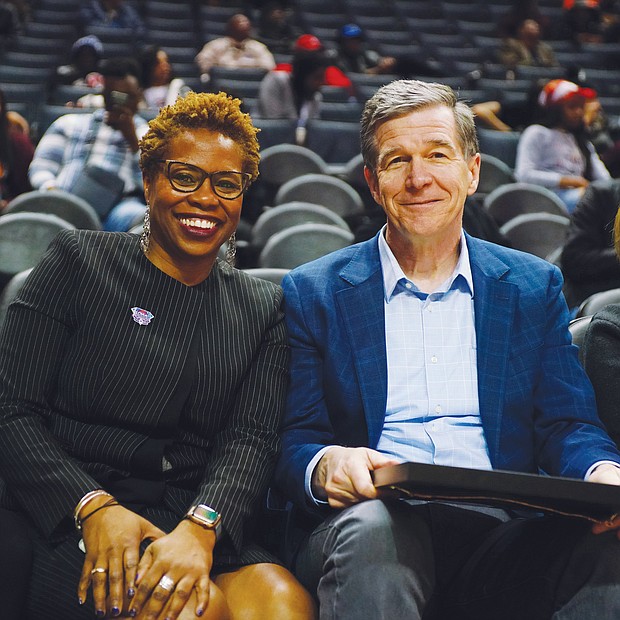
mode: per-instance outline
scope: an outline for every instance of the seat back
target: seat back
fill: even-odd
[[[287,269],[274,267],[270,268],[266,267],[262,268],[256,267],[258,268],[249,268],[244,270],[244,272],[255,277],[280,285],[284,276],[291,270]]]
[[[528,213],[515,217],[500,228],[500,232],[508,239],[514,248],[545,258],[556,249],[564,245],[570,221],[568,217],[543,212],[539,213]]]
[[[63,190],[56,189],[45,191],[36,190],[21,194],[11,201],[7,207],[6,213],[29,212],[45,213],[55,215],[68,222],[79,229],[101,230],[101,220],[91,205],[83,199]]]
[[[4,286],[10,278],[19,272],[34,266],[44,253],[55,236],[62,230],[75,228],[73,225],[55,215],[40,213],[23,212],[1,215],[0,220],[0,286]]]
[[[493,190],[484,198],[483,205],[500,227],[518,215],[543,212],[567,217],[566,207],[559,197],[550,190],[544,187],[527,183],[508,183]]]
[[[359,135],[360,129],[359,121],[353,122],[317,119],[311,119],[307,126],[307,137],[306,146],[320,155],[324,161],[330,164],[344,164],[360,152],[360,139]]]
[[[253,226],[251,235],[252,243],[255,247],[262,248],[271,236],[280,231],[301,224],[314,222],[336,226],[345,230],[351,230],[344,219],[326,207],[310,203],[296,201],[289,203],[285,203],[266,210],[258,218]]]
[[[333,251],[346,247],[352,243],[354,239],[353,233],[331,225],[312,223],[308,223],[290,227],[271,236],[259,256],[258,267],[276,267],[286,269],[291,269],[300,265],[321,257]]]
[[[264,119],[257,117],[253,119],[254,126],[261,130],[257,135],[262,154],[268,148],[274,145],[285,143],[291,144],[295,142],[296,121],[289,119]]]
[[[569,326],[569,331],[571,335],[573,344],[579,347],[579,360],[583,365],[583,351],[582,347],[592,316],[592,315],[578,317],[570,321]]]
[[[316,173],[321,174],[327,174],[327,165],[319,155],[310,149],[294,144],[279,144],[266,148],[261,154],[259,180],[278,186],[293,178],[306,174]]]
[[[620,287],[608,290],[598,292],[591,295],[582,302],[577,310],[576,317],[582,317],[590,315],[593,315],[607,305],[614,303],[620,303]]]
[[[501,160],[510,167],[514,169],[516,162],[516,158],[517,148],[520,136],[520,132],[513,131],[505,132],[495,130],[490,128],[478,127],[477,131],[480,147],[480,151],[496,157]]]
[[[308,202],[322,205],[344,218],[363,213],[363,202],[358,193],[344,180],[323,174],[306,174],[287,181],[279,189],[275,197],[275,205],[296,201]]]
[[[479,183],[477,190],[478,194],[486,195],[498,187],[515,182],[514,174],[512,169],[500,159],[492,155],[481,153],[481,163]]]

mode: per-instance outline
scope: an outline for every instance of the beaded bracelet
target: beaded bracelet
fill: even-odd
[[[88,519],[96,513],[101,510],[114,506],[118,506],[119,504],[114,497],[112,497],[102,505],[95,509],[79,520],[79,528],[80,531],[84,523]]]
[[[80,524],[81,522],[79,515],[81,511],[89,501],[93,499],[98,496],[105,495],[112,497],[110,493],[102,489],[96,489],[85,494],[78,503],[73,513],[74,522],[76,529],[80,530],[81,528]]]

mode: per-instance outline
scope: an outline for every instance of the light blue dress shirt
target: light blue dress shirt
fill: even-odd
[[[479,413],[476,344],[473,301],[474,289],[466,241],[462,233],[459,260],[451,276],[429,294],[422,292],[406,277],[382,234],[379,238],[379,251],[384,282],[385,329],[388,375],[388,389],[385,421],[377,450],[399,460],[483,469],[492,469]]]

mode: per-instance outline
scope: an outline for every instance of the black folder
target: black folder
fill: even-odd
[[[525,508],[583,518],[597,522],[610,520],[620,512],[620,486],[587,482],[582,480],[497,470],[483,470],[409,462],[372,471],[375,486],[393,495],[417,499],[491,505],[506,508]]]

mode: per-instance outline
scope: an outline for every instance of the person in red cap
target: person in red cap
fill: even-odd
[[[531,125],[523,131],[518,145],[515,169],[515,176],[518,181],[531,183],[547,187],[553,191],[563,200],[569,213],[573,211],[584,190],[591,181],[610,178],[610,174],[600,159],[588,137],[586,125],[584,121],[586,102],[596,98],[596,91],[563,79],[555,79],[547,83],[541,91],[538,101],[543,113],[540,123]]]
[[[322,98],[321,89],[322,85],[340,86],[348,89],[352,82],[337,68],[331,65],[331,61],[319,39],[310,33],[299,36],[295,44],[292,63],[278,65],[275,70],[268,73],[261,81],[257,106],[253,113],[258,117],[267,118],[285,118],[297,120],[296,143],[302,145],[306,142],[306,125],[309,120],[319,117]]]

